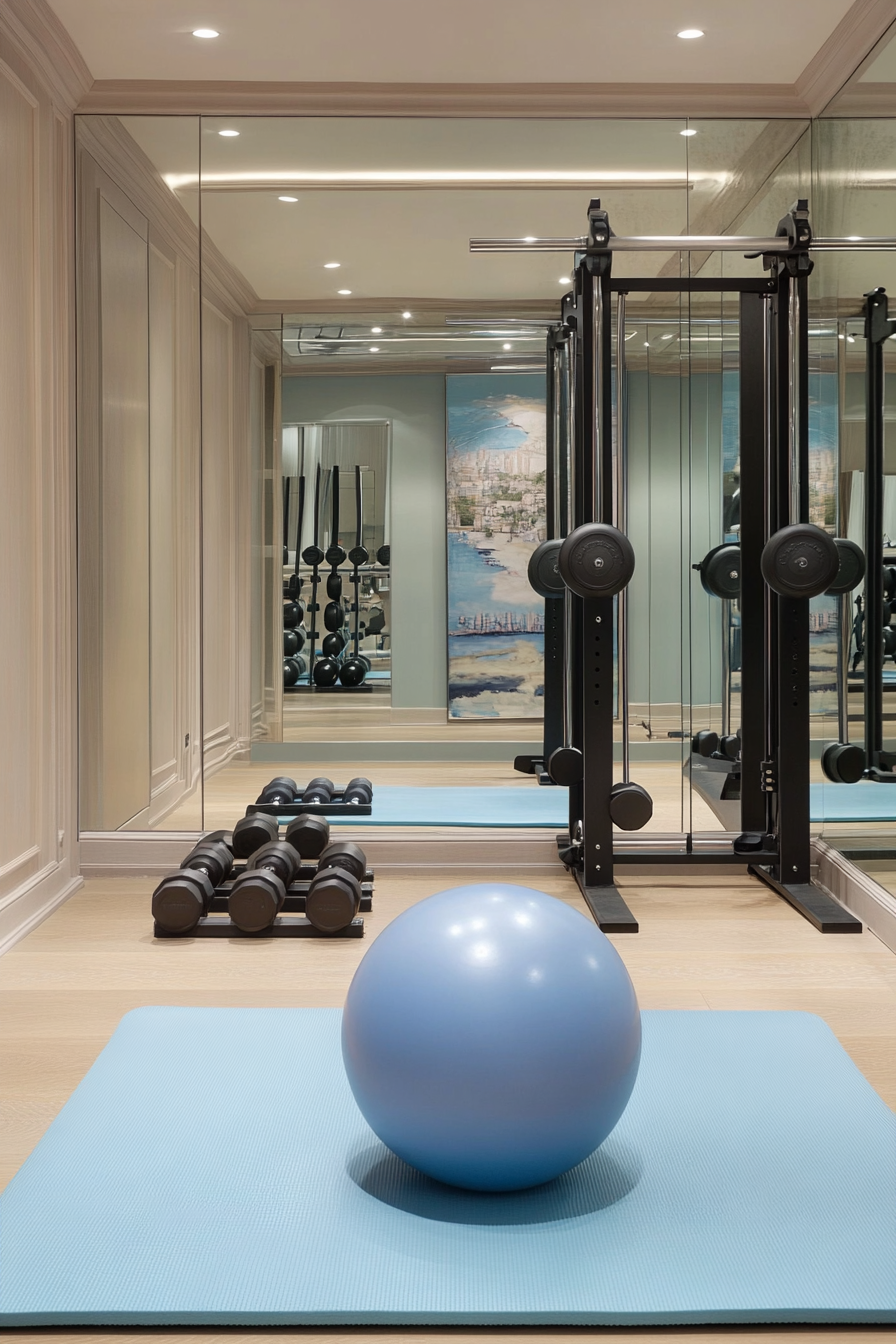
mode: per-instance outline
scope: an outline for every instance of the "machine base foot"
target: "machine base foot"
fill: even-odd
[[[629,909],[617,888],[611,885],[597,887],[585,885],[581,872],[576,871],[574,875],[587,905],[598,927],[605,933],[637,933],[639,929],[638,921]]]
[[[812,883],[798,884],[787,884],[774,877],[768,868],[752,864],[747,871],[759,878],[786,900],[818,930],[822,933],[861,933],[863,927],[861,922],[832,897]]]

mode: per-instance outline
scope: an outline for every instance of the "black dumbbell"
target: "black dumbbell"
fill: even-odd
[[[896,657],[896,630],[891,626],[885,626],[882,633],[882,643],[884,658],[889,657]]]
[[[283,604],[283,622],[284,628],[296,628],[301,622],[304,613],[301,604],[296,601],[290,601]]]
[[[217,842],[223,843],[233,854],[233,832],[229,830],[217,830],[203,836],[201,843],[206,844]]]
[[[298,792],[296,782],[288,777],[276,777],[267,784],[257,799],[257,804],[292,804]]]
[[[711,730],[700,730],[692,740],[692,752],[703,757],[711,757],[719,748],[719,735]]]
[[[359,657],[351,656],[340,665],[338,677],[341,684],[348,687],[354,687],[362,685],[369,669]]]
[[[320,815],[301,813],[289,823],[285,833],[285,839],[295,849],[302,859],[316,860],[329,845],[330,827],[327,818]]]
[[[896,599],[896,567],[889,565],[885,565],[883,571],[883,587],[885,597],[891,600]]]
[[[322,652],[326,658],[336,658],[345,649],[345,639],[341,632],[340,631],[330,632],[324,636],[321,646]]]
[[[373,789],[372,783],[364,777],[355,777],[348,782],[343,793],[343,800],[347,803],[371,803]]]
[[[306,638],[304,628],[299,627],[285,630],[283,637],[283,652],[285,657],[293,657],[300,652],[304,646]]]
[[[301,662],[298,658],[294,657],[284,658],[283,667],[283,683],[285,687],[290,687],[297,684],[302,673]]]
[[[378,548],[376,555],[377,562],[384,567],[390,564],[391,553],[390,546],[387,544]]]
[[[312,674],[315,685],[326,687],[335,685],[338,678],[340,665],[334,657],[324,657],[315,661]]]
[[[323,618],[325,627],[328,631],[333,632],[339,631],[344,627],[345,621],[345,616],[344,609],[341,602],[331,601],[326,604]]]
[[[306,896],[305,913],[310,923],[321,932],[334,935],[347,927],[358,914],[361,898],[361,883],[366,871],[366,857],[360,847],[348,841],[337,841],[328,847],[321,856],[317,872],[312,879]]]
[[[248,858],[264,845],[279,838],[279,827],[276,818],[259,813],[242,818],[233,829],[232,848],[236,858]]]
[[[326,804],[330,802],[335,791],[333,781],[325,777],[315,777],[308,784],[302,794],[302,802]]]
[[[299,857],[295,849],[284,841],[276,840],[262,846],[253,854],[245,871],[237,876],[231,887],[228,899],[228,909],[231,920],[242,932],[259,933],[271,927],[285,900],[287,887],[294,879],[299,867]]]
[[[740,738],[737,733],[722,736],[719,741],[719,752],[731,761],[735,761],[739,758],[741,745]]]
[[[338,571],[332,571],[327,575],[326,584],[327,597],[334,601],[338,601],[342,597],[343,585],[342,578]]]
[[[188,934],[208,911],[215,889],[229,875],[234,857],[223,841],[213,840],[200,842],[185,859],[179,871],[166,877],[154,891],[152,899],[152,915],[157,924],[168,933]]]

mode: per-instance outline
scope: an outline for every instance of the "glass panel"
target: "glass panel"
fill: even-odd
[[[76,120],[78,239],[78,408],[80,789],[82,831],[161,828],[195,830],[201,822],[201,710],[199,688],[199,340],[198,119],[190,117],[81,117]]]

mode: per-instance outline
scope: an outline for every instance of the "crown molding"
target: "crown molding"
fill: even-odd
[[[59,106],[68,111],[75,111],[95,82],[79,50],[46,0],[4,0],[0,6],[0,35],[16,47]]]
[[[854,0],[853,4],[796,81],[794,91],[805,104],[812,117],[819,115],[866,60],[896,19],[896,0]]]
[[[670,117],[807,117],[807,106],[791,84],[510,84],[304,83],[217,81],[97,80],[83,97],[78,109],[82,113],[239,115],[505,117],[515,118]]]
[[[825,110],[824,115],[826,119],[841,117],[882,118],[896,118],[896,84],[871,82],[865,83],[856,81],[849,84]]]

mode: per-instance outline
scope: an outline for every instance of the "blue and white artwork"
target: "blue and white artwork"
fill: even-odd
[[[546,395],[544,375],[457,375],[446,378],[447,426],[448,642],[449,717],[456,718],[541,718],[543,709],[544,602],[529,586],[526,569],[533,549],[545,537]]]

